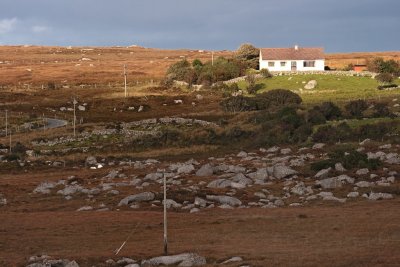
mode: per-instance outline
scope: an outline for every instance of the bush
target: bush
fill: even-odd
[[[173,80],[186,81],[188,74],[191,70],[191,65],[186,59],[175,63],[176,64],[171,65],[167,70],[166,76]]]
[[[364,111],[368,109],[368,104],[363,100],[356,100],[348,103],[345,107],[346,111],[348,112],[351,117],[362,118],[363,114]]]
[[[319,107],[314,107],[314,108],[308,111],[308,122],[309,122],[313,125],[323,124],[326,123],[326,119],[323,113],[321,112]]]
[[[343,147],[342,148],[338,148],[329,154],[330,159],[315,162],[311,164],[311,170],[317,171],[331,167],[333,168],[336,163],[341,163],[346,169],[350,170],[356,168],[366,168],[370,169],[375,170],[383,164],[377,159],[368,159],[368,157],[365,153],[361,153],[353,149],[348,150],[350,149]]]
[[[319,109],[324,116],[325,116],[326,120],[332,120],[339,119],[342,115],[340,108],[333,103],[331,102],[323,102],[319,107]]]
[[[375,103],[374,105],[375,113],[372,115],[375,117],[392,117],[393,115],[389,109],[386,103]]]
[[[289,90],[283,89],[276,89],[260,94],[257,95],[257,99],[260,107],[264,107],[261,109],[265,109],[271,107],[279,107],[291,105],[296,105],[301,104],[302,100],[300,96],[296,94]]]
[[[358,128],[357,133],[358,137],[361,139],[369,138],[377,140],[383,139],[384,136],[389,133],[392,127],[387,123],[379,123],[375,124],[369,124],[363,125]]]
[[[388,73],[382,73],[378,74],[375,78],[376,80],[382,84],[388,84],[393,82],[394,78],[392,74]]]
[[[262,69],[261,71],[260,69],[260,74],[265,78],[272,78],[273,76],[268,69]]]
[[[240,112],[252,110],[256,110],[257,108],[253,103],[250,98],[239,95],[240,96],[233,96],[223,100],[220,104],[223,107],[224,111],[229,112],[235,113]]]

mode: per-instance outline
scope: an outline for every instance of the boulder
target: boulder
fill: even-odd
[[[165,265],[176,265],[180,267],[202,266],[207,264],[206,263],[206,259],[203,257],[197,254],[191,253],[186,253],[177,255],[169,256],[165,256],[157,257],[142,261],[141,265],[144,267],[156,266]]]
[[[57,183],[49,182],[44,182],[40,184],[33,190],[33,193],[40,194],[49,194],[51,193],[51,189],[55,188],[56,184]]]
[[[171,199],[166,199],[166,201],[165,201],[167,209],[174,208],[181,208],[182,206],[182,205]],[[164,199],[162,203],[164,204]]]
[[[363,175],[365,175],[369,173],[369,170],[366,168],[362,168],[364,169],[360,169],[356,171],[356,174],[360,176]]]
[[[244,174],[240,173],[237,174],[232,177],[231,178],[232,181],[240,184],[245,186],[250,185],[254,182],[253,181],[245,176]]]
[[[360,196],[359,192],[351,192],[347,194],[347,197],[350,198],[355,198]]]
[[[189,174],[196,169],[194,167],[192,164],[185,164],[183,165],[177,169],[177,173],[180,174]]]
[[[358,182],[355,184],[357,187],[364,188],[370,187],[374,185],[374,183],[372,183],[365,181],[362,181]]]
[[[368,197],[368,199],[376,201],[376,200],[391,199],[393,198],[393,195],[388,193],[375,193],[371,192]]]
[[[342,187],[342,181],[337,177],[332,177],[334,178],[329,178],[317,181],[316,180],[316,184],[320,185],[323,189],[333,189]]]
[[[144,178],[144,180],[151,181],[155,181],[159,179],[163,178],[163,173],[157,172],[158,173],[153,173],[147,174]]]
[[[134,202],[146,202],[154,200],[155,196],[155,194],[151,192],[145,192],[137,194],[128,196],[123,199],[119,202],[118,206],[128,205]]]
[[[244,151],[242,151],[238,153],[237,156],[237,157],[244,158],[248,156],[248,153]]]
[[[85,162],[86,162],[87,165],[95,165],[97,164],[97,160],[96,157],[92,156],[88,156],[90,157],[87,157]]]
[[[309,185],[307,188],[303,182],[301,182],[297,184],[297,185],[292,188],[290,192],[294,194],[302,196],[303,195],[308,194],[312,194],[313,192],[313,191]]]
[[[214,171],[212,166],[210,165],[212,164],[207,164],[203,165],[198,171],[197,169],[196,176],[202,177],[209,176],[213,175]]]
[[[242,262],[244,260],[240,257],[233,257],[229,259],[224,261],[225,262],[220,263],[222,264],[226,264],[238,262]]]
[[[318,84],[316,80],[310,80],[304,87],[304,89],[309,90],[315,89],[317,85]]]
[[[57,191],[57,194],[60,194],[66,196],[72,195],[81,192],[84,188],[82,186],[78,185],[67,185],[64,189]]]
[[[313,149],[321,149],[326,146],[325,145],[324,143],[316,143],[318,144],[314,144],[312,148]]]
[[[219,179],[215,180],[211,182],[206,186],[209,188],[224,188],[231,187],[232,182],[228,180],[224,179]]]
[[[226,204],[232,206],[239,206],[243,203],[238,199],[233,197],[227,196],[222,196],[208,195],[207,194],[206,199],[212,201],[216,201],[220,203],[221,204]]]
[[[339,172],[344,172],[347,170],[343,167],[342,163],[336,163],[335,166],[335,170]]]
[[[287,177],[298,173],[294,170],[289,167],[282,165],[275,165],[273,168],[273,176],[278,179],[286,178]]]
[[[330,166],[329,168],[320,170],[314,177],[318,179],[323,179],[328,177],[329,173],[332,169]]]
[[[194,203],[194,205],[202,207],[206,207],[207,205],[207,201],[199,197],[196,197]]]

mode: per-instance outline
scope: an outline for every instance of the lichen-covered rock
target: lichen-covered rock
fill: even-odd
[[[275,165],[273,168],[273,176],[278,179],[282,179],[292,175],[297,174],[297,171],[294,170],[289,167],[282,165]]]
[[[180,267],[202,266],[207,264],[206,263],[206,259],[203,257],[197,254],[191,253],[186,253],[177,255],[169,256],[165,256],[157,257],[142,261],[142,265],[143,267],[147,267],[165,265],[176,265]]]
[[[154,200],[155,196],[155,194],[151,192],[145,192],[137,194],[128,196],[123,199],[119,202],[118,206],[128,205],[134,202],[146,202]]]
[[[227,196],[222,196],[208,195],[206,196],[207,200],[216,201],[220,203],[221,204],[226,204],[232,206],[239,206],[243,203],[238,199],[233,197]]]

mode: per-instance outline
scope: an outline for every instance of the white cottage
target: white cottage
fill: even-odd
[[[267,69],[272,72],[277,71],[324,71],[325,65],[325,61],[324,52],[323,48],[301,48],[296,46],[291,48],[264,48],[260,49],[260,69]]]

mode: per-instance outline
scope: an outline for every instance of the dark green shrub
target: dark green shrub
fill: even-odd
[[[392,117],[393,115],[389,109],[387,104],[385,103],[375,103],[374,106],[375,113],[372,115],[375,117]]]
[[[188,74],[191,70],[191,65],[186,59],[175,63],[176,64],[171,65],[167,70],[166,76],[169,77],[167,76],[171,77],[168,79],[172,79],[182,81],[186,81],[187,76]]]
[[[351,117],[360,118],[364,117],[363,116],[363,112],[368,109],[368,105],[366,101],[364,100],[355,100],[350,102],[345,106],[345,108],[346,110]]]
[[[282,106],[296,105],[301,104],[302,100],[300,96],[294,93],[289,90],[283,89],[275,89],[273,90],[259,94],[256,96],[258,108],[260,109],[277,108],[284,107]]]
[[[376,80],[382,84],[389,84],[393,82],[394,78],[394,76],[392,74],[388,73],[382,73],[378,74],[375,78]]]
[[[301,125],[293,131],[293,135],[292,136],[291,141],[295,143],[302,143],[307,141],[311,135],[312,133],[312,125],[311,125],[307,123]]]
[[[389,133],[391,129],[390,124],[386,123],[378,123],[376,124],[368,124],[360,126],[357,130],[357,134],[360,139],[370,138],[372,139],[379,140],[383,139],[384,136]]]
[[[334,120],[340,118],[342,115],[340,108],[333,103],[331,102],[324,102],[319,106],[321,113],[325,116],[326,120]]]
[[[4,160],[6,160],[10,162],[19,160],[21,159],[21,155],[14,153],[6,155],[5,155],[3,159]]]
[[[268,69],[264,69],[260,70],[260,74],[264,77],[262,78],[272,78],[273,76]]]
[[[326,122],[326,119],[323,113],[321,112],[319,107],[314,107],[314,108],[308,111],[308,122],[314,125],[323,124]]]
[[[234,96],[224,99],[220,104],[226,112],[231,112],[233,113],[246,111],[255,110],[257,109],[257,106],[255,105],[253,100],[247,97],[245,97],[241,95],[237,96]]]

